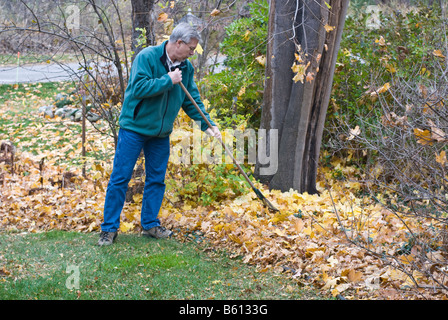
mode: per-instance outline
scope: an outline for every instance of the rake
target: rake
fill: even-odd
[[[218,139],[227,154],[232,160],[234,164],[238,169],[248,183],[251,187],[257,196],[268,209],[275,212],[279,211],[261,192],[259,189],[258,190],[242,168],[237,162],[221,138]],[[179,84],[184,92],[193,104],[204,120],[211,129],[212,125],[208,120],[191,95],[185,87],[181,81]]]

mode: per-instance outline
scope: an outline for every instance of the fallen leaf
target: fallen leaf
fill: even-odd
[[[444,167],[447,162],[446,153],[443,149],[438,156],[437,152],[435,155],[436,159],[436,162],[442,165],[442,167],[443,165]]]
[[[347,274],[347,278],[348,278],[350,282],[357,282],[361,280],[362,278],[362,273],[355,270],[354,269],[350,269],[349,273]]]
[[[432,145],[433,143],[433,141],[431,137],[431,132],[428,130],[422,130],[418,128],[415,128],[414,131],[414,135],[418,138],[417,142],[423,145],[428,145],[426,144]]]
[[[445,56],[443,55],[441,50],[439,48],[438,50],[434,50],[433,53],[434,56],[442,58],[445,58]]]
[[[361,133],[361,130],[358,125],[353,129],[350,129],[350,136],[346,139],[348,140],[352,140]]]
[[[390,83],[386,83],[376,91],[379,93],[383,93],[389,90],[391,86],[390,87]]]
[[[380,39],[376,39],[375,42],[376,43],[377,43],[381,46],[385,46],[386,44],[385,40],[383,36],[380,36]]]
[[[135,226],[133,223],[129,222],[121,222],[120,227],[120,231],[124,233],[125,233],[132,230]]]

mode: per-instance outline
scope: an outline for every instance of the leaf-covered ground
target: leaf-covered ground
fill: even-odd
[[[417,284],[422,288],[430,288],[434,283],[418,272],[402,273],[380,258],[385,254],[395,257],[402,264],[411,266],[416,259],[416,254],[411,251],[403,253],[402,247],[407,243],[407,227],[421,228],[376,204],[367,197],[359,197],[361,185],[350,180],[356,172],[354,168],[344,166],[335,158],[332,169],[320,168],[319,195],[300,194],[294,191],[287,192],[269,191],[262,185],[256,185],[268,199],[279,209],[281,213],[270,213],[251,190],[238,197],[232,197],[205,207],[171,198],[169,189],[160,214],[163,224],[175,231],[178,238],[206,242],[220,248],[227,248],[235,257],[239,256],[247,263],[256,265],[260,272],[270,269],[280,272],[289,272],[292,280],[307,286],[319,287],[323,292],[347,299],[447,299],[446,293],[436,290],[415,290]],[[40,105],[51,103],[51,99],[46,100],[33,93],[34,89],[0,104],[0,142],[11,141],[14,146],[13,157],[7,149],[0,151],[0,230],[24,230],[35,232],[56,229],[86,232],[98,231],[102,220],[102,209],[113,156],[113,140],[88,125],[86,146],[87,158],[81,158],[81,125],[62,118],[47,119],[37,112]],[[141,197],[135,196],[132,202],[126,203],[122,216],[121,232],[139,232],[140,208]],[[349,179],[337,179],[335,170]],[[85,178],[82,174],[83,164],[87,173]],[[182,182],[182,176],[170,176]],[[444,253],[433,251],[434,256]]]

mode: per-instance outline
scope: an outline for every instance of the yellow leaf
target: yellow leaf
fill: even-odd
[[[396,72],[396,68],[392,65],[391,64],[387,64],[386,68],[390,73],[394,73]]]
[[[389,90],[390,88],[390,83],[385,83],[382,87],[378,89],[378,93],[383,93]]]
[[[401,271],[396,269],[392,269],[390,273],[390,278],[393,280],[398,280],[403,281],[407,279],[409,277],[406,274]]]
[[[297,219],[293,225],[293,227],[296,233],[300,233],[302,230],[304,226],[304,223],[302,219]]]
[[[94,222],[91,222],[88,228],[89,233],[90,232],[94,230],[98,229],[98,225]]]
[[[134,202],[139,203],[141,202],[143,198],[143,194],[134,194],[132,197],[134,201]]]
[[[222,12],[220,10],[215,8],[210,14],[212,16],[217,16]]]
[[[157,20],[157,21],[161,22],[165,22],[167,20],[168,16],[166,13],[162,12],[161,12],[158,17]]]
[[[414,135],[419,139],[417,142],[423,145],[428,145],[426,144],[432,145],[433,143],[433,142],[431,138],[431,132],[428,130],[422,130],[418,128],[415,128],[414,131]]]
[[[422,68],[419,73],[421,74],[419,75],[425,75],[429,77],[431,74],[431,72],[424,67],[422,67]]]
[[[446,58],[445,57],[442,53],[441,50],[434,50],[433,53],[434,56],[442,58]]]
[[[386,45],[385,40],[382,35],[380,38],[381,39],[377,39],[376,38],[375,43],[377,43],[381,46],[385,46]]]
[[[330,256],[327,260],[327,262],[329,262],[331,268],[332,266],[332,268],[336,266],[339,262],[336,258],[333,257],[335,256]]]
[[[361,132],[360,128],[358,127],[360,126],[356,126],[354,129],[350,129],[350,135],[347,139],[347,140],[351,140],[355,138],[355,136],[358,136]]]
[[[299,81],[303,83],[303,82],[305,75],[306,70],[310,64],[310,62],[307,62],[309,63],[305,66],[304,64],[293,64],[293,66],[291,68],[294,73],[296,73],[296,74],[293,79],[295,83]]]
[[[122,222],[120,225],[120,231],[124,233],[125,233],[133,229],[134,228],[134,224],[129,222]]]
[[[326,24],[324,27],[327,33],[328,32],[332,31],[336,28],[333,26],[329,26],[331,25]]]
[[[294,73],[298,73],[300,69],[300,67],[298,67],[302,64],[295,64],[295,62],[291,68]]]
[[[356,270],[351,269],[347,275],[347,279],[348,278],[350,282],[356,282],[360,281],[362,277],[362,273],[360,272],[354,271]]]
[[[94,187],[96,191],[96,188],[99,188],[100,191],[103,192],[105,191],[102,185],[101,181],[97,180],[94,183]]]
[[[304,62],[301,56],[302,55],[300,55],[296,53],[294,53],[295,57],[295,58],[299,63]]]
[[[255,58],[258,63],[263,66],[265,66],[266,62],[266,57],[263,55],[261,55]]]
[[[275,223],[288,220],[288,218],[290,214],[287,212],[283,212],[285,213],[279,213],[274,216],[271,220],[269,220],[270,222]]]
[[[412,263],[415,259],[415,256],[412,254],[408,255],[404,255],[399,257],[398,260],[399,261],[404,264],[408,264]]]
[[[242,243],[242,242],[239,237],[233,234],[229,234],[228,236],[230,240],[231,240],[236,243],[241,245]]]
[[[219,232],[225,225],[221,223],[222,224],[218,224],[213,227],[213,229],[217,232]]]
[[[196,50],[195,50],[198,54],[202,55],[203,54],[203,50],[202,46],[198,43],[196,47]]]
[[[436,159],[436,163],[437,162],[443,166],[447,163],[446,153],[445,151],[441,151],[439,156],[437,153],[435,155]]]
[[[339,277],[333,278],[329,276],[328,277],[326,281],[325,280],[325,284],[322,289],[322,290],[326,290],[334,288],[337,284],[338,280],[340,279]]]
[[[309,236],[311,239],[315,237],[315,235],[311,227],[309,226],[305,228],[304,227],[303,232],[304,234]]]
[[[338,284],[331,292],[333,296],[333,297],[337,296],[337,295],[346,290],[350,287],[350,284],[346,283],[342,283],[344,284]]]
[[[306,81],[311,83],[314,79],[314,73],[310,72],[308,72],[306,77]]]
[[[280,229],[276,228],[274,231],[274,233],[281,237],[287,237],[287,235],[282,231]]]
[[[244,35],[243,38],[246,42],[249,40],[249,37],[251,33],[250,30],[247,30]]]
[[[245,94],[246,89],[247,88],[243,87],[239,90],[238,95],[238,97],[240,97]]]

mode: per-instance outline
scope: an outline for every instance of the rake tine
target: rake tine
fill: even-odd
[[[263,195],[259,189],[253,188],[253,189],[257,196],[269,210],[276,212],[279,212],[279,210]]]

